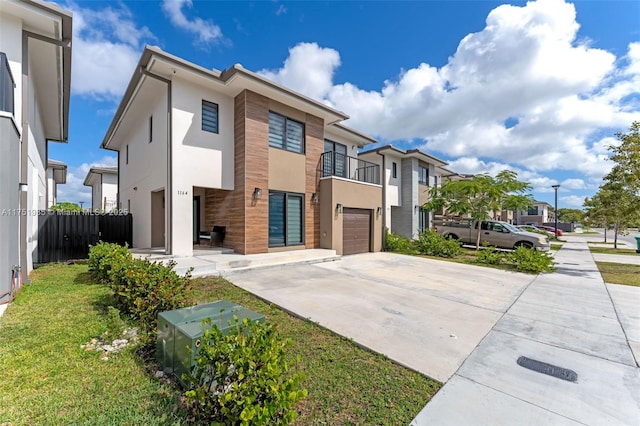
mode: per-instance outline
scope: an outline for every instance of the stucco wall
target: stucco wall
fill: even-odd
[[[20,140],[15,124],[9,116],[0,116],[0,156],[3,160],[0,169],[0,234],[3,238],[0,238],[0,294],[9,291],[11,285],[10,281],[12,265],[19,265],[19,214],[18,210],[19,204],[19,172]]]
[[[320,182],[320,244],[321,248],[334,249],[340,256],[343,252],[343,214],[336,212],[336,204],[342,204],[343,208],[354,208],[370,210],[373,221],[370,237],[372,242],[373,251],[378,253],[382,248],[382,217],[376,213],[382,202],[382,186],[357,182],[339,178],[322,178]]]
[[[167,181],[167,85],[148,78],[143,88],[135,99],[120,127],[116,136],[121,143],[119,149],[120,197],[120,209],[126,209],[130,203],[133,222],[133,247],[151,247],[151,192],[164,189]],[[153,141],[149,143],[148,118],[153,115],[154,132]],[[129,148],[129,160],[127,165],[127,144]]]

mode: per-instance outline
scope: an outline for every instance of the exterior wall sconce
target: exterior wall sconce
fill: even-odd
[[[132,188],[134,189],[132,190],[137,191],[138,189],[138,187],[136,186]]]
[[[381,216],[382,212],[382,207],[377,207],[377,211],[376,209],[377,216]]]
[[[339,214],[343,213],[343,205],[339,203],[336,206],[336,213]]]
[[[255,186],[252,196],[255,201],[260,200],[262,197],[262,189]]]
[[[311,197],[311,203],[314,204],[318,204],[319,202],[319,198],[317,193],[315,192],[314,192]]]
[[[28,184],[23,182],[21,182],[17,185],[19,186],[19,191],[22,192],[27,192],[28,188]]]

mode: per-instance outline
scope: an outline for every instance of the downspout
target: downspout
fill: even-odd
[[[381,172],[382,186],[382,251],[386,251],[386,234],[387,236],[386,227],[386,191],[387,187],[386,182],[386,156],[378,151],[375,152],[382,157],[382,168]]]
[[[172,112],[171,108],[172,104],[172,84],[171,80],[165,78],[152,73],[140,65],[139,71],[144,75],[167,84],[167,182],[165,192],[165,198],[167,229],[166,245],[165,250],[166,254],[172,254],[173,241],[172,222],[172,151]]]
[[[29,99],[28,95],[29,83],[29,64],[28,60],[29,52],[29,38],[36,39],[66,49],[70,50],[71,40],[69,39],[58,40],[27,31],[23,30],[22,35],[22,95],[21,127],[20,172],[20,182],[29,184],[28,167],[28,148],[29,138],[28,134],[29,118]],[[28,197],[29,191],[21,191],[19,198],[19,211],[26,214],[20,214],[19,225],[19,266],[23,272],[22,283],[29,283],[27,261],[27,221],[29,217],[26,211],[28,204]]]

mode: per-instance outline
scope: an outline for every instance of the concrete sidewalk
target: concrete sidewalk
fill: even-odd
[[[631,302],[616,309],[608,286],[604,284],[583,238],[567,237],[568,241],[556,255],[557,273],[539,275],[526,289],[466,360],[457,372],[413,421],[411,425],[578,425],[640,425],[640,370],[630,346],[638,333],[637,315],[624,315],[624,311],[637,309],[638,303]],[[568,381],[522,367],[516,361],[522,356],[577,372],[577,382]],[[639,288],[625,289],[624,300],[640,300]]]

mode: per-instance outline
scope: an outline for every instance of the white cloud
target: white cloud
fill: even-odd
[[[280,16],[280,15],[288,13],[287,12],[287,8],[282,4],[280,4],[276,12],[275,11],[276,16]]]
[[[164,0],[162,3],[162,9],[173,25],[178,28],[187,32],[192,33],[197,37],[197,43],[204,45],[214,43],[218,43],[225,40],[220,27],[210,20],[204,20],[200,17],[196,17],[192,19],[188,19],[183,10],[183,6],[188,9],[193,7],[192,0]]]
[[[313,98],[321,99],[327,95],[332,86],[333,73],[340,64],[340,56],[336,50],[329,48],[321,48],[315,43],[300,43],[289,50],[289,55],[282,68],[276,71],[266,70],[260,70],[258,73],[272,80]]]
[[[87,208],[91,207],[91,188],[83,185],[85,179],[91,167],[100,167],[117,166],[117,158],[112,156],[106,156],[93,164],[84,163],[77,167],[68,167],[66,184],[57,186],[57,198],[58,202],[66,201],[75,203],[84,202],[83,207]]]
[[[571,179],[566,179],[560,184],[562,188],[569,189],[586,189],[587,187],[583,179],[569,178]]]
[[[156,39],[147,27],[138,27],[134,22],[132,13],[122,4],[118,4],[118,9],[110,6],[100,9],[81,8],[73,2],[64,6],[74,13],[72,60],[72,93],[79,95],[88,95],[104,99],[115,100],[119,99],[130,79],[140,55],[143,42]]]
[[[423,149],[450,157],[464,157],[450,167],[457,171],[474,173],[476,169],[491,170],[502,164],[528,171],[538,176],[554,170],[574,171],[585,175],[585,179],[599,179],[610,170],[606,146],[612,140],[601,136],[617,129],[626,130],[633,120],[640,120],[640,106],[631,99],[640,92],[640,43],[630,43],[627,55],[620,59],[577,38],[578,25],[574,6],[561,0],[530,1],[524,6],[500,5],[488,15],[484,29],[463,38],[445,66],[439,68],[423,63],[415,68],[402,71],[395,80],[386,80],[378,91],[364,91],[351,83],[333,84],[333,76],[340,63],[339,52],[310,43],[302,43],[292,48],[282,68],[261,72],[265,76],[350,114],[349,125],[386,141],[424,139]],[[471,158],[484,160],[483,164],[469,162]]]
[[[564,207],[569,208],[577,208],[581,209],[583,206],[584,201],[585,197],[575,196],[562,196],[564,197],[559,197],[559,200]]]

